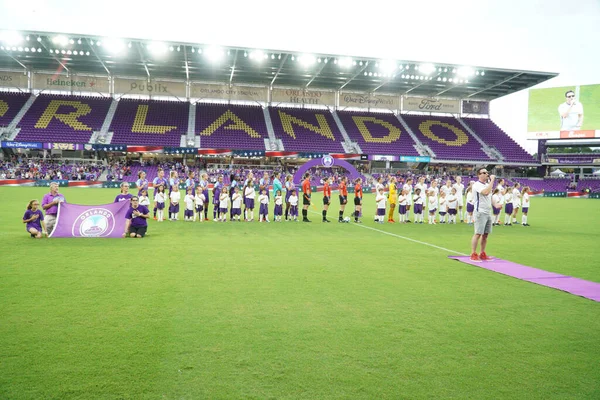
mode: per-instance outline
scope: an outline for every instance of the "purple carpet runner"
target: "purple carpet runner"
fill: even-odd
[[[514,263],[509,261],[494,258],[492,261],[482,261],[478,262],[470,260],[470,256],[449,256],[449,258],[506,275],[530,282],[564,291],[579,296],[600,302],[600,283],[594,282],[572,277],[550,272],[543,270]]]

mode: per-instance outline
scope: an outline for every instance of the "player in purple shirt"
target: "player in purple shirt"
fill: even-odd
[[[221,189],[223,186],[223,176],[219,176],[217,182],[214,184],[213,189],[213,217],[214,221],[217,221],[217,217],[219,216],[219,198]]]
[[[195,196],[196,181],[195,180],[195,174],[194,172],[190,172],[188,175],[188,180],[187,178],[185,182],[186,188],[186,192],[187,194],[187,189],[191,188],[192,190],[192,195]]]
[[[199,185],[202,189],[205,198],[204,215],[204,220],[208,222],[208,213],[209,193],[209,189],[208,187],[209,183],[208,178],[208,174],[204,172],[201,176],[201,181],[200,179]]]
[[[62,202],[66,201],[63,195],[58,192],[59,186],[57,182],[52,182],[50,185],[50,193],[45,194],[42,201],[42,209],[45,210],[46,215],[44,219],[46,226],[48,234],[49,236],[52,232],[55,224],[58,211],[58,204]]]
[[[153,195],[154,205],[153,216],[156,221],[157,218],[157,203],[156,198],[157,188],[162,185],[165,189],[168,185],[168,181],[164,177],[164,171],[161,167],[158,170],[158,176],[153,179],[153,189],[154,187]]]
[[[129,183],[125,182],[122,182],[120,186],[121,187],[120,194],[116,196],[114,202],[117,203],[123,201],[130,201],[133,195],[129,193]]]
[[[125,218],[127,219],[124,234],[123,232],[123,237],[127,237],[128,234],[132,238],[142,238],[145,236],[147,229],[147,220],[149,217],[149,212],[148,208],[139,204],[139,199],[136,195],[131,198],[131,204],[130,208],[127,212]]]
[[[38,208],[40,204],[37,200],[31,200],[28,205],[25,213],[23,217],[23,223],[26,223],[26,230],[30,234],[32,238],[42,238],[42,234],[47,236],[46,228],[42,211]]]
[[[138,196],[140,196],[142,192],[142,190],[144,190],[148,191],[148,181],[146,178],[146,174],[143,170],[138,173],[138,178],[139,178],[136,182],[136,183],[138,190]]]
[[[172,188],[175,186],[179,186],[179,180],[177,171],[172,170],[170,173],[169,186],[169,196],[172,191]]]

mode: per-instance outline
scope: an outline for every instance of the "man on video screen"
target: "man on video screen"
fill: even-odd
[[[558,108],[558,110],[561,120],[561,131],[566,130],[580,130],[583,122],[583,107],[581,103],[575,100],[575,93],[572,91],[565,92],[566,102],[561,104]]]

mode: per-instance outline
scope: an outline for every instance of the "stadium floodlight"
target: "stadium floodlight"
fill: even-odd
[[[214,46],[211,46],[205,50],[205,54],[208,59],[212,62],[216,63],[222,60],[223,59],[225,54],[222,48]]]
[[[304,54],[299,57],[298,56],[298,61],[305,67],[311,66],[312,65],[316,63],[316,58],[314,55],[308,54]]]
[[[177,46],[177,51],[180,52],[181,50],[180,46]]]
[[[459,68],[458,68],[457,72],[459,76],[464,77],[472,76],[475,72],[472,68],[464,66]]]
[[[432,64],[430,63],[426,63],[428,64],[424,64],[420,65],[419,69],[423,74],[428,75],[436,71],[436,67]]]
[[[445,78],[444,76],[442,79],[443,82],[446,82],[447,80],[446,76]]]
[[[81,51],[80,50],[79,55],[83,56],[85,54],[83,53],[85,52]]]
[[[250,59],[255,61],[260,62],[264,59],[264,53],[260,50],[254,50],[250,52],[248,56]]]
[[[15,31],[5,31],[0,33],[0,41],[9,46],[17,45],[21,43],[23,40],[23,38],[21,34]]]
[[[38,37],[37,40],[39,42],[41,42],[42,39],[40,38],[42,37]]]
[[[384,60],[379,63],[379,69],[380,69],[385,73],[391,73],[395,71],[397,67],[397,65],[395,61],[389,60]]]
[[[338,65],[343,68],[348,68],[352,66],[353,64],[356,65],[356,61],[355,63],[350,57],[343,57],[345,58],[340,58],[338,61]]]
[[[77,42],[80,46],[82,44],[82,40],[80,39],[79,38]]]
[[[170,46],[169,49],[171,52],[174,51],[174,47],[172,46]]]
[[[67,45],[69,43],[69,39],[66,36],[62,35],[57,35],[52,38],[52,42],[57,45],[63,46],[63,47]]]
[[[125,44],[122,40],[114,38],[106,38],[104,43],[104,47],[111,53],[117,55],[115,54],[120,54],[125,48]]]
[[[485,75],[485,72],[483,71],[481,71],[480,75],[483,76]]]
[[[91,55],[90,54],[89,50],[88,52],[87,50],[85,54],[87,55],[85,56],[87,56]]]
[[[72,53],[72,51],[71,50],[67,50],[67,55],[71,55]]]
[[[128,48],[131,48],[132,47],[132,43],[130,41],[128,44]]]
[[[74,44],[76,42],[72,39],[70,39],[69,42],[70,44]]]
[[[153,54],[157,56],[159,56],[163,55],[167,52],[168,48],[166,44],[162,42],[152,42],[147,45],[148,50]]]
[[[24,51],[25,49],[25,52],[29,52],[29,47],[25,47]]]

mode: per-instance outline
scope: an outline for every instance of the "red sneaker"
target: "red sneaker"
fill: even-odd
[[[470,257],[470,259],[471,261],[480,262],[481,260],[477,253],[472,253]]]
[[[390,219],[389,222],[395,223],[395,220],[394,219]]]
[[[152,218],[155,220],[157,220],[157,217],[155,216]]]
[[[491,261],[492,259],[490,256],[489,258],[485,252],[481,252],[479,255],[479,258],[483,261]]]

